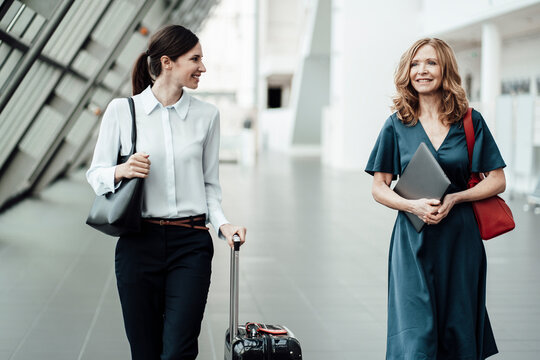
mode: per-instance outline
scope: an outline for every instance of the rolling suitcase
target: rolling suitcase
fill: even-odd
[[[294,336],[290,330],[283,326],[275,325],[268,325],[256,323],[248,323],[244,326],[238,326],[238,297],[239,261],[240,239],[236,235],[234,238],[234,247],[231,251],[231,267],[230,272],[231,278],[230,301],[230,311],[229,328],[226,332],[225,337],[225,349],[224,360],[298,360],[302,359],[301,348],[298,340]]]

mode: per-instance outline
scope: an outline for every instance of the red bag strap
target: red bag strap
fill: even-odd
[[[472,156],[475,142],[474,127],[472,120],[472,108],[469,107],[464,117],[463,122],[465,132],[468,151],[469,159],[469,170],[471,170],[472,164]]]

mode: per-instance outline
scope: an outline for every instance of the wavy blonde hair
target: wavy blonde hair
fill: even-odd
[[[418,94],[411,84],[410,73],[411,63],[418,50],[425,45],[430,45],[435,49],[441,68],[442,81],[440,90],[441,94],[440,115],[443,122],[450,124],[460,122],[468,108],[468,102],[465,91],[461,85],[461,78],[458,72],[457,62],[453,51],[447,43],[442,40],[435,38],[425,38],[417,41],[401,56],[400,62],[395,72],[394,79],[397,93],[393,98],[393,103],[392,110],[397,111],[398,116],[403,123],[412,126],[417,124],[419,116],[419,99]]]

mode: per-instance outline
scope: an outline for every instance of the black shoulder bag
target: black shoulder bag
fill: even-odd
[[[89,214],[86,223],[96,229],[106,234],[113,236],[121,236],[126,234],[140,231],[143,178],[132,178],[130,179],[123,179],[120,185],[114,193],[110,192],[96,197]],[[136,151],[136,138],[137,133],[136,126],[135,109],[133,100],[130,96],[128,99],[132,120],[132,132],[131,137],[132,145],[129,154],[122,156],[119,149],[117,164],[125,163]]]

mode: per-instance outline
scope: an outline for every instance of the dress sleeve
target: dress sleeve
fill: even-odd
[[[502,157],[495,141],[485,121],[480,113],[474,110],[473,111],[472,116],[475,132],[475,143],[473,153],[471,171],[474,172],[488,172],[500,168],[504,168],[506,165]]]
[[[365,169],[366,172],[373,176],[375,172],[391,173],[393,176],[394,181],[401,172],[400,165],[399,151],[397,144],[396,135],[393,122],[391,117],[389,117],[383,126],[372,151]]]

